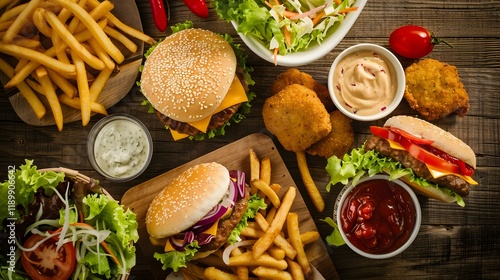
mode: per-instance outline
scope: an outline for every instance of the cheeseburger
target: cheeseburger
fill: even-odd
[[[373,135],[365,142],[363,147],[355,150],[341,160],[332,156],[328,161],[327,169],[332,178],[329,186],[338,182],[346,183],[349,178],[359,179],[366,171],[370,175],[383,172],[390,174],[393,179],[399,178],[407,183],[418,193],[441,201],[450,203],[455,202],[461,206],[465,205],[462,197],[468,196],[470,189],[470,185],[478,185],[471,177],[476,167],[476,156],[472,149],[460,139],[436,126],[426,121],[408,116],[395,116],[387,120],[383,127],[371,126],[370,130]]]
[[[172,268],[175,272],[181,267],[185,267],[188,261],[206,256],[215,251],[226,243],[233,243],[239,240],[239,233],[247,224],[247,218],[253,218],[259,209],[267,207],[263,200],[258,195],[250,196],[248,187],[245,182],[245,173],[236,170],[230,171],[220,164],[212,162],[193,166],[178,176],[161,191],[153,200],[146,213],[146,226],[152,245],[158,245],[164,247],[164,253],[155,253],[155,258],[163,262],[163,269]]]
[[[174,33],[155,46],[145,61],[140,82],[142,92],[154,109],[159,118],[171,132],[175,140],[187,137],[192,137],[199,139],[224,134],[224,128],[230,120],[238,123],[249,109],[249,102],[252,97],[248,95],[248,85],[253,83],[249,75],[249,68],[245,68],[245,60],[241,52],[233,45],[229,36],[224,37],[208,30],[189,28]]]

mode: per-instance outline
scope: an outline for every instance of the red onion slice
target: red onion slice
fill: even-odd
[[[244,172],[239,170],[234,170],[230,171],[230,177],[236,179],[235,183],[238,191],[239,197],[245,197],[246,189],[246,176]]]

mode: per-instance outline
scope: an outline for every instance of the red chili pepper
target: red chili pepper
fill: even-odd
[[[186,6],[195,14],[199,16],[204,18],[208,17],[209,11],[208,13],[208,8],[206,3],[205,0],[183,0]]]
[[[149,0],[152,12],[153,17],[155,24],[159,31],[163,32],[166,30],[167,24],[167,16],[166,12],[165,7],[163,4],[163,0]]]

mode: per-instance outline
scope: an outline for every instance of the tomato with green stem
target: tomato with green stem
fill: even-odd
[[[451,47],[453,47],[442,39],[436,37],[424,27],[413,25],[405,25],[396,29],[390,34],[389,41],[390,46],[393,51],[401,56],[412,59],[419,59],[429,54],[433,49],[436,44],[444,43]]]

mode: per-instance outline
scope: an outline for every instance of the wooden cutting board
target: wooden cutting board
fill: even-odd
[[[126,96],[136,81],[140,66],[142,62],[142,57],[144,50],[144,43],[134,38],[130,38],[138,47],[136,52],[132,53],[113,39],[112,40],[124,55],[126,60],[119,66],[120,71],[109,79],[97,101],[103,104],[104,108],[109,108],[114,105]],[[10,102],[16,113],[25,123],[36,126],[46,126],[55,125],[55,121],[46,98],[40,95],[40,99],[47,109],[47,113],[42,119],[38,119],[25,98],[17,90],[17,88],[5,89],[9,96]],[[131,0],[111,0],[115,5],[112,13],[124,23],[138,30],[142,31],[142,26],[140,16],[135,1]],[[81,116],[80,111],[62,104],[61,105],[65,123],[81,120]],[[5,84],[9,80],[4,75],[0,80]],[[0,70],[0,76],[4,74]]]
[[[138,245],[150,264],[156,279],[165,279],[167,273],[162,271],[160,263],[153,258],[154,251],[161,252],[162,247],[153,247],[149,241],[145,225],[145,217],[149,206],[154,197],[172,180],[191,166],[202,163],[215,161],[226,166],[229,170],[234,169],[242,170],[248,174],[249,170],[249,150],[253,149],[259,158],[270,157],[272,174],[271,181],[282,185],[281,197],[290,186],[296,186],[276,147],[271,139],[264,134],[256,133],[243,138],[185,164],[129,189],[122,198],[121,203],[134,211],[137,215],[140,239]],[[308,258],[321,274],[316,273],[312,279],[338,279],[337,273],[322,241],[318,241],[305,247]],[[299,214],[300,231],[318,230],[299,192],[297,192],[297,196],[291,210]]]

